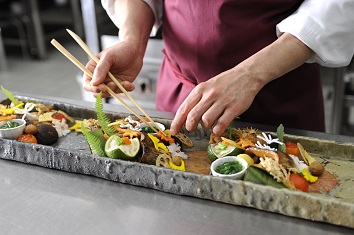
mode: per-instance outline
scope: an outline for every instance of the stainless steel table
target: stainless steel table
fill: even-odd
[[[179,196],[145,188],[118,183],[90,176],[65,172],[1,159],[0,164],[0,234],[106,234],[171,234],[267,234],[309,234],[313,235],[336,234],[353,234],[354,230],[342,227],[299,219],[239,206],[230,205],[222,203],[184,196]],[[91,103],[52,97],[44,97],[32,96],[54,100],[92,107]],[[159,114],[151,110],[150,114]],[[171,114],[165,114],[167,118]]]

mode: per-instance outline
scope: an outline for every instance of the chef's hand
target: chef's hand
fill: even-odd
[[[245,60],[233,68],[220,74],[206,82],[202,83],[197,86],[180,106],[171,125],[171,134],[176,135],[184,125],[188,131],[195,131],[199,123],[206,129],[212,128],[213,132],[218,135],[222,134],[227,128],[234,118],[238,116],[248,109],[253,101],[257,93],[269,82],[298,67],[314,55],[314,52],[304,43],[294,36],[288,33],[285,33],[271,44]]]
[[[254,99],[254,98],[263,85],[256,77],[247,71],[237,68],[235,68],[224,72],[211,79],[196,86],[194,89],[181,105],[178,110],[171,126],[171,134],[174,135],[178,133],[183,125],[189,131],[196,131],[199,122],[203,128],[208,129],[212,128],[213,132],[218,135],[222,134],[233,120],[249,108]]]
[[[98,65],[92,59],[87,63],[86,68],[92,72],[93,72],[93,77],[92,79],[85,74],[84,77],[84,82],[83,86],[86,91],[93,92],[95,96],[102,91],[102,97],[105,98],[109,96],[109,94],[103,84],[107,85],[111,89],[116,93],[120,93],[120,90],[113,82],[108,76],[109,70],[113,75],[121,84],[127,91],[131,91],[135,88],[132,83],[136,78],[140,71],[142,67],[143,62],[143,58],[137,49],[138,47],[136,44],[128,42],[121,42],[113,46],[104,50],[96,56],[100,59]]]

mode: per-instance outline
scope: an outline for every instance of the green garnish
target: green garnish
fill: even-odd
[[[151,128],[148,126],[144,126],[146,127],[143,127],[141,131],[147,133],[155,133],[155,131]]]
[[[15,106],[21,103],[13,94],[2,86],[1,87],[1,88],[3,92],[7,97]]]
[[[247,181],[252,182],[258,184],[272,186],[278,188],[286,188],[283,184],[276,181],[270,174],[263,170],[253,166],[249,166],[247,169],[247,170],[244,177],[244,181]]]
[[[114,139],[118,145],[124,145],[124,141],[118,136],[115,136]]]
[[[281,123],[277,129],[277,137],[279,141],[279,142],[284,143],[284,138],[283,138],[285,133],[284,132],[284,127]],[[284,153],[286,153],[286,148],[285,144],[278,144],[278,150]]]
[[[217,146],[217,149],[220,150],[226,150],[228,146],[228,145],[225,144],[221,142],[219,142]]]
[[[111,121],[110,120],[104,112],[103,110],[103,106],[101,93],[100,92],[96,98],[96,101],[95,106],[97,113],[97,120],[99,123],[103,131],[109,136],[110,136],[117,132],[117,131],[114,127],[110,126],[107,125],[111,123]]]
[[[21,125],[22,124],[16,123],[18,122],[7,121],[5,124],[0,127],[0,129],[9,129],[17,127]]]
[[[89,131],[84,124],[84,122],[81,122],[81,129],[84,137],[89,145],[90,149],[93,154],[96,154],[102,157],[107,157],[105,151],[104,152],[105,146],[105,139],[101,130],[95,130]]]
[[[234,139],[232,133],[233,135],[233,130],[230,124],[228,127],[228,139],[232,140],[236,140]]]
[[[231,162],[226,162],[222,164],[217,166],[215,169],[216,172],[220,174],[235,174],[243,170],[243,166],[237,161],[233,161]]]

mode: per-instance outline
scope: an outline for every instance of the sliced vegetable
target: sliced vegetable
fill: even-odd
[[[220,141],[217,145],[217,149],[221,151],[226,150],[228,145],[225,144],[221,142]]]
[[[105,153],[106,153],[108,157],[113,158],[125,160],[133,160],[138,156],[140,149],[140,142],[138,138],[134,138],[130,139],[131,144],[128,145],[124,144],[125,142],[120,138],[116,138],[119,136],[116,134],[111,136],[110,136],[105,145]],[[117,143],[117,139],[120,139],[123,143],[121,144]]]
[[[0,116],[0,121],[5,121],[9,120],[16,119],[16,115],[10,115],[8,116]]]
[[[313,158],[303,147],[300,143],[297,143],[297,145],[299,149],[300,153],[304,160],[307,165],[310,165],[311,163],[316,161],[317,160]]]
[[[160,149],[166,152],[166,153],[170,151],[168,149],[163,143],[162,144],[158,138],[149,133],[148,134],[149,137],[153,142],[156,150],[160,150]]]
[[[292,142],[285,142],[286,152],[286,154],[290,154],[298,157],[300,155],[300,151],[297,145],[298,144],[296,144]]]
[[[130,145],[131,143],[130,139],[127,137],[123,137],[120,139],[122,139],[125,145]]]
[[[226,145],[226,148],[224,149],[219,149],[219,143],[217,144],[211,144],[209,145],[207,150],[209,159],[212,161],[217,160],[215,159],[221,158],[225,156],[236,156],[239,154],[244,153],[244,150],[240,148],[234,146]]]
[[[304,176],[297,174],[290,174],[289,180],[294,184],[295,188],[304,192],[308,192],[309,187],[309,183],[308,182],[304,177]]]
[[[18,136],[18,141],[22,142],[31,143],[37,144],[38,142],[34,135],[30,134],[25,134],[21,135],[19,138]]]
[[[265,171],[257,167],[253,166],[249,166],[246,171],[244,178],[245,181],[249,181],[258,184],[272,186],[278,188],[286,188],[283,184],[278,182],[269,174]]]
[[[170,144],[175,142],[174,138],[172,138],[170,133],[165,133],[167,132],[162,133],[160,130],[158,133],[157,131],[157,136],[163,141],[170,143]]]
[[[249,155],[244,153],[245,154],[238,154],[237,157],[244,159],[248,164],[248,166],[250,166],[254,165],[254,161]]]
[[[180,166],[174,164],[173,161],[169,161],[169,164],[172,170],[173,169],[183,171],[185,171],[185,162],[182,158],[181,160],[181,165],[178,165]]]
[[[302,173],[304,177],[308,182],[313,183],[317,181],[318,179],[318,177],[316,176],[311,175],[311,174],[308,170],[308,168],[304,168],[302,171]]]
[[[63,114],[56,112],[52,114],[51,117],[53,118],[61,121],[62,119],[66,119],[66,118]]]

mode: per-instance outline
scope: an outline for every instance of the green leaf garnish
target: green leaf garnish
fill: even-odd
[[[89,145],[90,149],[93,154],[96,154],[102,157],[107,157],[104,150],[105,146],[105,139],[101,130],[91,130],[93,131],[88,130],[84,124],[84,122],[81,122],[81,129],[84,137]]]
[[[286,147],[284,143],[284,138],[283,138],[285,133],[284,131],[284,127],[281,123],[277,129],[277,137],[279,141],[280,142],[284,144],[278,144],[278,150],[284,153],[286,153]]]
[[[217,149],[220,150],[226,150],[228,146],[225,144],[221,142],[219,142],[217,146]]]
[[[21,103],[13,94],[2,86],[1,87],[1,88],[3,92],[6,96],[15,106]]]
[[[95,106],[97,113],[97,119],[103,131],[109,136],[110,136],[117,132],[117,131],[114,127],[110,126],[108,126],[111,122],[110,120],[104,112],[103,109],[102,96],[100,92],[96,98],[96,101]]]
[[[252,182],[258,184],[272,186],[278,188],[286,188],[283,184],[278,182],[269,174],[263,170],[253,166],[249,166],[245,174],[244,179],[246,181]]]

